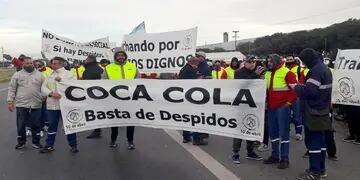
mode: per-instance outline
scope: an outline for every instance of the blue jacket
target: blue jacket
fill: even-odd
[[[313,65],[305,78],[305,85],[299,85],[295,86],[295,90],[300,97],[303,103],[307,103],[312,109],[322,110],[326,108],[330,108],[331,101],[332,85],[332,76],[331,72],[327,66],[318,59]]]
[[[203,61],[199,63],[198,68],[198,72],[200,73],[199,76],[206,76],[204,77],[209,76],[211,76],[211,71],[206,61]]]

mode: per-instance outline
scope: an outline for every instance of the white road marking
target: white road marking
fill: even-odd
[[[201,149],[200,147],[194,146],[190,143],[184,144],[186,143],[182,143],[182,136],[177,131],[173,130],[164,129],[165,132],[174,140],[193,156],[196,159],[205,167],[219,179],[222,180],[242,180],[229,170],[216,160],[210,155]]]

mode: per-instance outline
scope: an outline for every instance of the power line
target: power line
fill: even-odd
[[[285,24],[298,21],[307,19],[315,17],[322,16],[324,15],[337,13],[343,11],[350,9],[351,9],[355,8],[360,7],[360,4],[357,4],[347,7],[339,9],[329,10],[329,11],[316,14],[308,16],[298,18],[286,21],[280,22],[273,24],[269,25],[271,26]]]

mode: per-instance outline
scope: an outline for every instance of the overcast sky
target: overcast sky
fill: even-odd
[[[259,37],[277,32],[289,32],[323,27],[344,21],[350,18],[360,18],[360,0],[354,0],[225,0],[0,0],[0,46],[4,47],[5,53],[16,55],[23,53],[32,55],[39,54],[41,47],[41,29],[46,29],[56,34],[70,38],[76,41],[85,42],[104,37],[109,36],[111,41],[120,43],[123,35],[128,33],[138,24],[145,21],[147,33],[153,33],[180,30],[198,26],[198,37],[197,44],[200,45],[221,42],[223,32],[231,32],[239,29],[239,39]]]

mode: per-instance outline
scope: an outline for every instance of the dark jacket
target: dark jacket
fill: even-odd
[[[206,76],[204,77],[208,76],[211,76],[211,72],[210,68],[207,63],[206,61],[201,61],[203,62],[200,62],[198,66],[199,76]]]
[[[180,70],[179,75],[179,79],[197,79],[198,77],[197,69],[194,69],[191,65],[187,64]]]
[[[92,80],[101,79],[101,74],[103,73],[103,69],[97,64],[99,63],[93,62],[92,63],[88,63],[84,65],[85,71],[83,73],[83,79],[86,80]]]
[[[310,70],[306,76],[304,85],[296,85],[295,90],[300,97],[303,102],[310,106],[311,109],[324,110],[322,109],[330,108],[331,101],[332,83],[332,76],[331,72],[327,66],[322,62],[318,54],[315,51],[307,49],[303,51],[305,52],[300,53],[300,58]]]
[[[255,70],[251,70],[247,69],[244,67],[239,70],[240,71],[235,72],[234,79],[258,79],[261,77],[255,73]]]
[[[307,103],[310,107],[310,108],[320,110],[331,107],[330,106],[331,101],[332,83],[332,76],[331,72],[326,65],[319,60],[318,59],[318,63],[313,66],[309,71],[305,79],[305,84],[303,85],[296,85],[295,90],[302,100]]]

